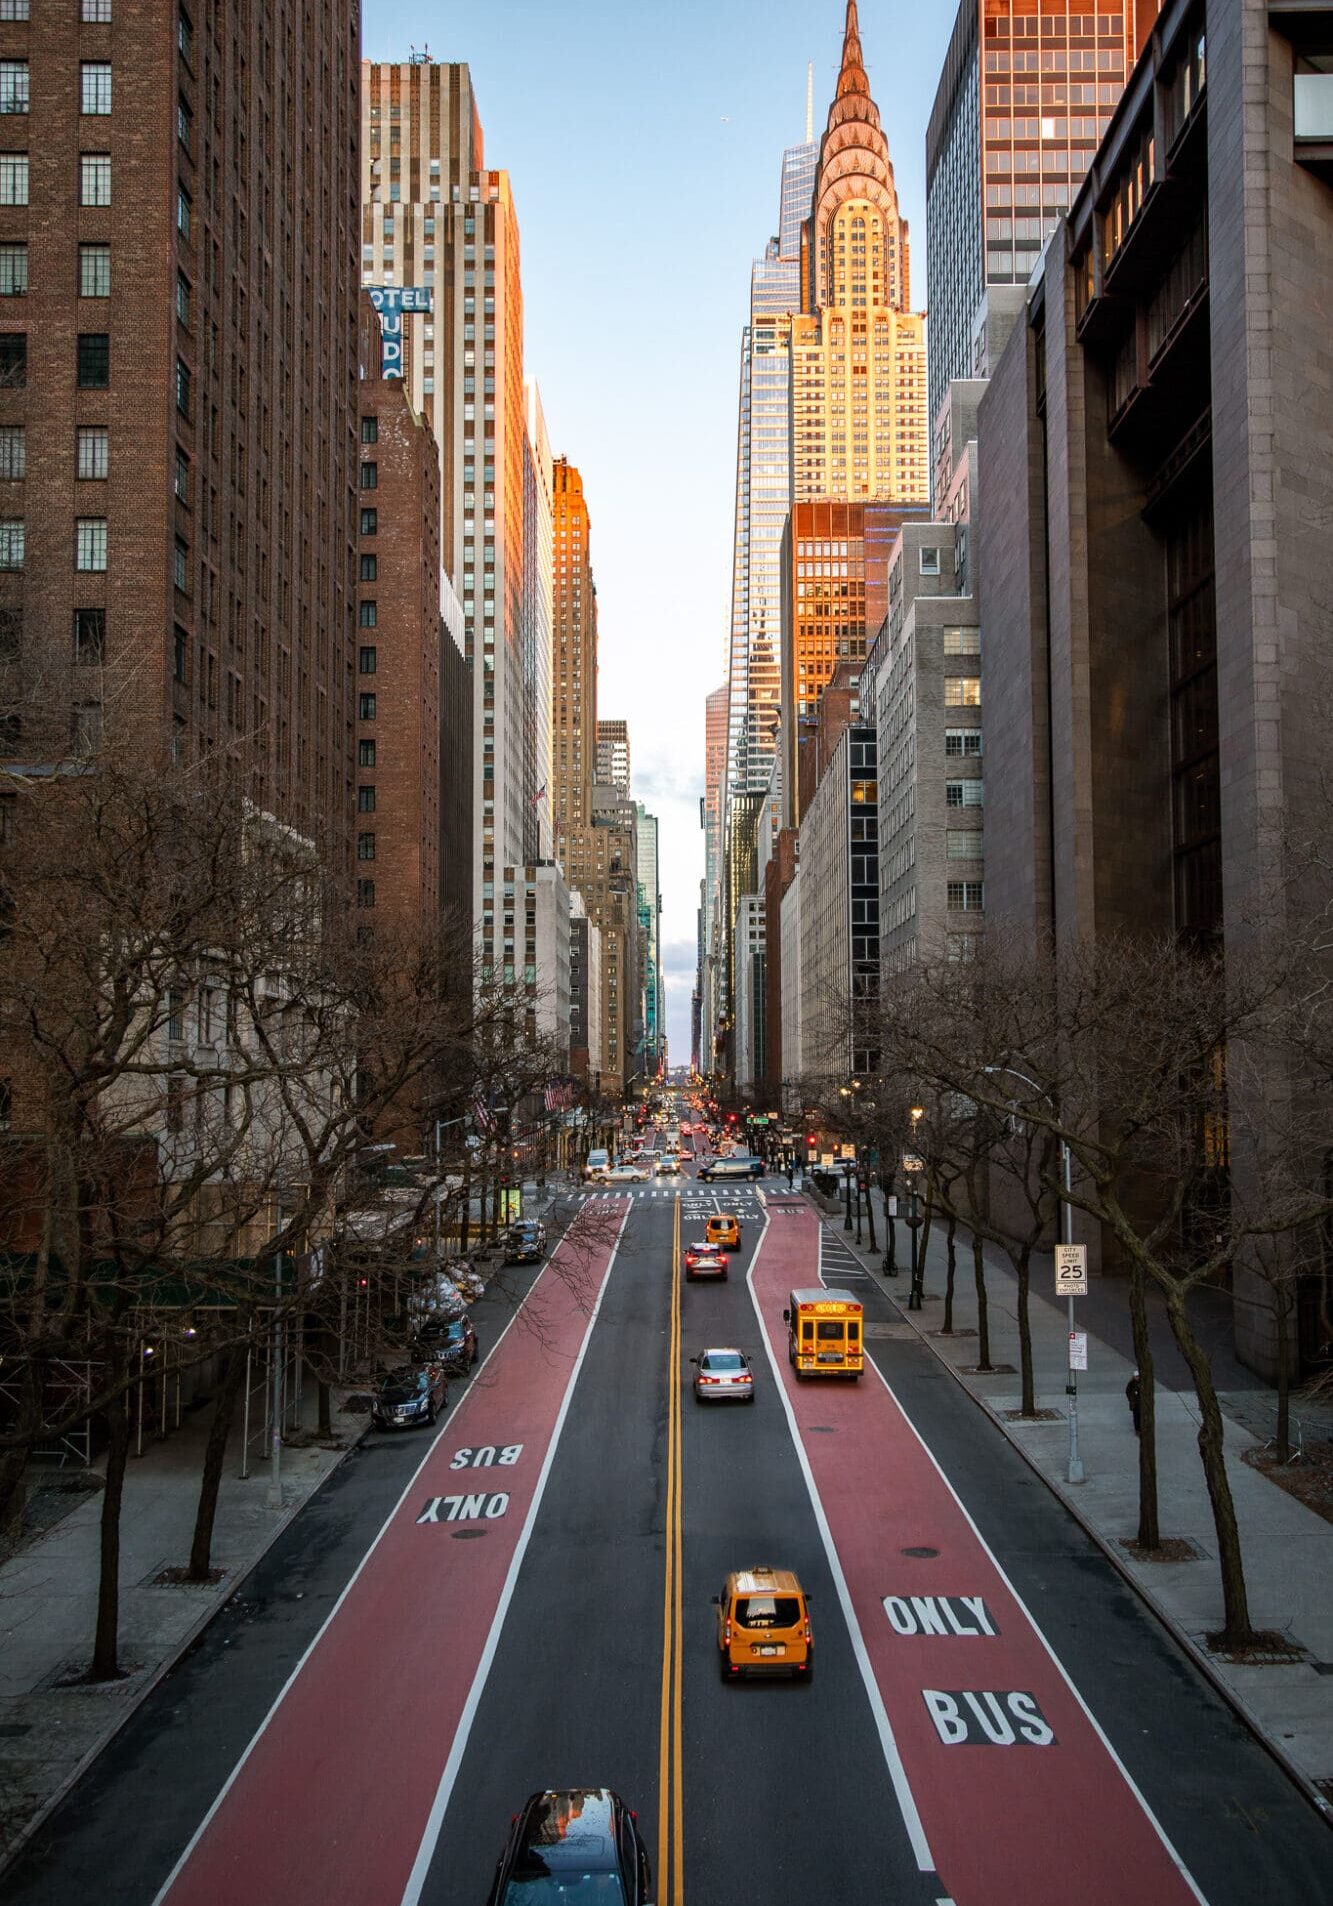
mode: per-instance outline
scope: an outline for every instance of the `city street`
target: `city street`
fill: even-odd
[[[806,1203],[773,1186],[709,1189],[689,1184],[585,1194],[579,1222],[506,1330],[431,1442],[377,1442],[322,1492],[195,1651],[138,1712],[10,1878],[6,1899],[193,1902],[483,1901],[511,1814],[535,1787],[610,1783],[635,1807],[654,1859],[659,1902],[817,1901],[902,1901],[918,1906],[1062,1906],[1136,1899],[1314,1906],[1327,1899],[1327,1830],[1026,1469],[921,1348],[876,1334],[891,1307],[862,1276],[872,1370],[855,1386],[795,1383],[780,1317],[788,1287],[816,1280],[825,1230]],[[729,1568],[760,1563],[795,1568],[810,1597],[819,1673],[812,1683],[723,1684],[716,1671],[711,1600]],[[753,1409],[704,1409],[691,1398],[688,1356],[718,1341],[752,1352],[759,1394]],[[738,1211],[744,1236],[726,1282],[685,1286],[672,1272],[678,1250],[716,1209]],[[824,1274],[850,1283],[846,1254],[831,1244]]]

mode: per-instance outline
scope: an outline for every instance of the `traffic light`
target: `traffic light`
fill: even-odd
[[[813,1149],[817,1143],[817,1136],[814,1134],[807,1134],[806,1139],[807,1147]]]

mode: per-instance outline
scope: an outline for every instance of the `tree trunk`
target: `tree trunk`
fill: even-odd
[[[953,1334],[953,1310],[956,1270],[956,1218],[951,1210],[948,1215],[946,1233],[947,1259],[945,1305],[941,1334]]]
[[[104,1681],[120,1678],[118,1655],[120,1522],[129,1445],[129,1410],[132,1393],[114,1399],[104,1412],[109,1441],[100,1522],[100,1559],[97,1616],[90,1681]]]
[[[467,1257],[470,1233],[471,1176],[465,1168],[463,1175],[459,1251],[461,1257]]]
[[[1017,1277],[1017,1306],[1020,1354],[1021,1391],[1021,1415],[1033,1416],[1036,1409],[1029,1302],[1030,1278],[1030,1245],[1024,1243],[1019,1249],[1017,1257],[1012,1258]]]
[[[26,1467],[41,1430],[43,1393],[45,1384],[45,1361],[30,1357],[20,1360],[21,1403],[10,1423],[11,1431],[22,1432],[22,1440],[0,1453],[0,1534],[17,1537],[22,1533],[26,1507]]]
[[[1288,1309],[1277,1281],[1276,1271],[1272,1287],[1277,1336],[1276,1350],[1277,1364],[1277,1391],[1275,1436],[1277,1461],[1285,1464],[1290,1458],[1290,1375]]]
[[[211,1573],[211,1551],[217,1503],[235,1406],[245,1371],[247,1358],[245,1345],[237,1343],[227,1353],[206,1443],[188,1570],[189,1580],[207,1583]]]
[[[1220,1643],[1229,1650],[1253,1645],[1255,1636],[1250,1620],[1241,1546],[1232,1494],[1225,1466],[1223,1421],[1208,1358],[1194,1334],[1179,1291],[1167,1291],[1167,1309],[1174,1336],[1193,1378],[1201,1415],[1198,1443],[1205,1473],[1217,1541],[1224,1602],[1224,1625]]]
[[[1136,1261],[1131,1270],[1130,1303],[1135,1358],[1140,1380],[1138,1471],[1139,1475],[1139,1517],[1136,1541],[1140,1548],[1151,1550],[1160,1546],[1160,1535],[1155,1434],[1155,1382],[1142,1267]]]
[[[891,1192],[884,1191],[885,1213],[887,1270],[889,1275],[898,1275],[898,1269],[896,1251],[896,1222],[891,1212],[890,1203]]]
[[[872,1252],[878,1250],[873,1209],[873,1201],[869,1182],[865,1192],[865,1202],[868,1231],[868,1247]]]
[[[984,1254],[983,1240],[974,1229],[972,1235],[972,1246],[974,1274],[978,1311],[978,1372],[988,1372],[991,1368],[988,1313],[988,1300],[985,1279]]]
[[[927,1263],[927,1253],[932,1225],[932,1208],[927,1194],[924,1202],[919,1244],[919,1280],[924,1294]]]
[[[328,1440],[333,1434],[331,1415],[331,1385],[322,1377],[317,1380],[317,1401],[318,1413],[317,1434],[321,1439]]]

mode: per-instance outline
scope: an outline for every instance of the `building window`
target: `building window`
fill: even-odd
[[[376,697],[374,693],[362,693],[359,697],[359,719],[365,721],[371,721],[376,719]]]
[[[102,710],[100,704],[87,704],[74,707],[71,714],[71,750],[75,755],[86,756],[94,754],[101,744],[102,732]]]
[[[109,472],[109,432],[106,426],[79,426],[76,435],[76,473],[78,478],[84,480],[106,479]]]
[[[81,0],[81,21],[87,24],[110,24],[112,17],[112,0]]]
[[[940,572],[940,551],[938,546],[922,546],[919,552],[919,573],[924,576],[938,576]]]
[[[357,860],[362,861],[373,861],[376,857],[375,845],[377,836],[372,832],[362,832],[357,835]]]
[[[80,571],[101,572],[106,570],[108,549],[107,522],[104,518],[76,519],[76,569]]]
[[[945,757],[967,757],[980,756],[982,752],[982,730],[977,729],[945,729]]]
[[[177,111],[177,129],[178,143],[188,155],[192,152],[192,116],[189,106],[183,97],[179,97]]]
[[[74,610],[73,641],[73,656],[76,664],[98,666],[103,664],[105,657],[106,611],[101,608],[82,608]]]
[[[178,271],[176,282],[176,313],[178,321],[188,329],[191,321],[191,289],[190,282],[183,272]]]
[[[0,480],[22,480],[26,475],[26,434],[24,425],[0,426]]]
[[[378,473],[377,464],[373,462],[363,462],[360,467],[360,487],[364,490],[376,489],[378,484]]]
[[[372,740],[361,740],[358,744],[358,766],[365,768],[373,768],[376,764],[376,742]]]
[[[25,543],[25,524],[23,519],[0,519],[0,570],[13,571],[22,570],[24,565]]]
[[[362,554],[359,560],[359,579],[363,582],[373,581],[377,580],[377,557],[373,554]]]
[[[80,204],[90,207],[104,207],[111,205],[111,158],[109,154],[99,153],[83,153],[80,157]]]
[[[178,49],[181,55],[188,63],[192,61],[193,33],[190,17],[182,7],[178,14]]]
[[[110,114],[112,109],[112,68],[110,62],[82,62],[81,68],[80,108],[81,114],[102,116]]]
[[[373,879],[357,879],[357,908],[373,908],[375,904],[375,883]]]
[[[360,533],[364,536],[377,535],[377,508],[362,508],[360,515]]]
[[[378,439],[378,425],[377,418],[373,416],[363,416],[360,421],[360,439],[363,444],[375,443]]]
[[[943,652],[946,657],[951,656],[978,655],[981,648],[981,633],[979,628],[968,628],[944,628],[943,633]]]
[[[944,689],[944,703],[946,707],[979,707],[981,702],[981,683],[979,677],[952,676],[945,678]]]
[[[192,208],[190,196],[183,186],[178,186],[176,220],[179,234],[188,244],[191,232],[191,214]]]
[[[191,373],[182,360],[178,359],[176,366],[176,406],[179,413],[188,419],[191,413]]]
[[[179,625],[174,625],[174,658],[173,675],[176,682],[185,683],[187,679],[188,636],[186,631]]]
[[[376,788],[372,785],[365,785],[358,788],[358,811],[362,813],[374,813],[376,809]]]
[[[23,611],[21,606],[0,607],[0,663],[13,663],[21,659],[23,640]]]
[[[362,646],[359,651],[359,673],[364,674],[375,674],[377,670],[377,648],[373,646]]]
[[[984,904],[984,883],[980,882],[948,881],[947,886],[947,906],[950,911],[982,911]]]
[[[87,298],[101,298],[110,296],[111,282],[111,255],[110,246],[106,244],[81,244],[79,248],[79,296]]]
[[[953,780],[946,782],[946,807],[958,808],[983,805],[983,783],[979,778],[969,780]]]
[[[106,388],[109,384],[109,334],[101,333],[79,334],[77,350],[77,382],[79,389]]]
[[[7,21],[27,21],[30,16],[30,0],[0,0],[0,22]]]
[[[28,290],[28,249],[26,243],[0,243],[0,296],[25,295]]]
[[[188,593],[188,575],[189,547],[186,541],[178,536],[174,540],[173,563],[173,578],[175,588],[183,593]]]
[[[26,206],[29,202],[29,162],[27,153],[0,153],[0,205],[13,205]]]
[[[27,60],[0,60],[0,114],[27,114],[29,107],[29,69]]]
[[[0,389],[26,388],[27,344],[26,334],[11,333],[0,335]]]
[[[184,506],[189,507],[190,494],[189,481],[190,467],[188,455],[178,446],[175,452],[174,494]]]
[[[946,859],[979,859],[983,857],[983,833],[979,830],[947,829],[946,834]]]
[[[372,628],[377,627],[377,602],[372,600],[360,602],[358,612],[359,626],[366,628]]]

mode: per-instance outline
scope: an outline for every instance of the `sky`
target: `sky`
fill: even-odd
[[[822,132],[839,67],[845,0],[582,0],[484,0],[468,7],[365,0],[362,52],[372,60],[404,60],[411,50],[470,65],[484,133],[486,165],[510,172],[521,231],[526,371],[539,382],[553,450],[581,468],[588,500],[600,627],[599,715],[630,723],[633,792],[660,820],[662,930],[670,1061],[688,1062],[703,835],[704,696],[725,679],[730,606],[739,345],[748,307],[750,263],[776,229],[782,149],[803,139],[807,63],[814,62],[815,138]],[[924,147],[926,126],[956,9],[952,0],[861,0],[861,39],[912,238],[912,308],[925,305]]]

